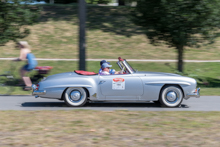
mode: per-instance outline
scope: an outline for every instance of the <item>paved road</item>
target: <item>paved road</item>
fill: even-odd
[[[161,108],[160,106],[153,103],[99,103],[89,103],[84,106],[79,108],[67,107],[63,101],[56,100],[52,99],[34,98],[34,96],[0,96],[0,110],[67,110],[80,109],[99,110],[103,111],[120,110],[142,111],[220,111],[220,96],[202,96],[199,98],[192,98],[188,100],[184,100],[180,108]]]

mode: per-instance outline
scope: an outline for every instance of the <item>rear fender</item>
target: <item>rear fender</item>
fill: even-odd
[[[46,90],[46,94],[43,97],[59,99],[62,99],[63,94],[67,88],[71,87],[75,87],[86,88],[90,94],[96,93],[97,91],[97,85],[95,80],[91,78],[87,78],[82,77],[84,78],[62,78],[54,80],[48,80],[39,83],[40,85],[40,90]]]

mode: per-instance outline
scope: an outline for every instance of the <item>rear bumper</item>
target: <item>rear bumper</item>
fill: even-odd
[[[33,90],[32,95],[35,95],[37,97],[40,95],[45,95],[46,94],[46,90],[37,90],[37,86],[33,84],[32,87]]]
[[[193,97],[199,98],[200,96],[200,88],[197,88],[194,92],[188,93],[186,96],[188,97],[186,98]]]
[[[45,95],[46,94],[46,90],[38,90],[34,91],[33,89],[32,95]]]

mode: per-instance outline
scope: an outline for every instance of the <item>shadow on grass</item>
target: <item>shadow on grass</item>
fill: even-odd
[[[130,11],[129,7],[123,7],[103,6],[87,6],[87,12],[86,25],[87,29],[94,30],[101,30],[105,32],[111,32],[119,35],[123,35],[129,37],[136,34],[143,34],[143,32],[140,27],[136,26],[128,19]],[[40,20],[40,22],[45,22],[49,20],[58,21],[69,21],[75,25],[78,25],[78,6],[73,6],[67,5],[66,7],[64,6],[58,6],[54,5],[56,6],[41,6],[43,7],[43,11]]]

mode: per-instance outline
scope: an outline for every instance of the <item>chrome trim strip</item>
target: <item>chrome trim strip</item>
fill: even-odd
[[[77,85],[71,84],[73,85],[64,85],[50,86],[45,88],[61,88],[74,87],[84,87],[91,88],[93,86],[89,85]]]
[[[161,82],[146,82],[145,85],[156,84],[176,84],[185,85],[189,85],[187,86],[192,85],[190,83],[186,82],[179,82],[167,81],[163,81]]]

